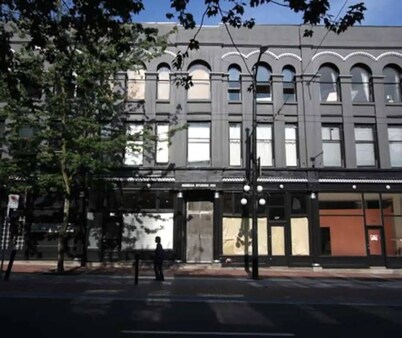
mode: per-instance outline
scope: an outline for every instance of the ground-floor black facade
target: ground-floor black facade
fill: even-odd
[[[314,169],[312,170],[263,172],[257,182],[262,188],[257,197],[266,199],[266,205],[257,207],[259,262],[260,266],[288,266],[363,267],[384,266],[388,268],[402,268],[402,174],[394,171],[371,172],[351,171],[345,172]],[[247,265],[251,261],[252,247],[252,227],[250,203],[243,205],[240,199],[251,197],[244,191],[245,179],[234,172],[218,172],[208,175],[194,171],[175,175],[144,177],[117,176],[110,179],[107,189],[90,192],[86,223],[86,247],[89,261],[132,260],[135,252],[145,259],[150,259],[155,246],[154,237],[160,236],[169,260],[190,263],[220,263],[224,266],[232,265]],[[57,249],[57,224],[50,221],[42,222],[38,216],[26,237],[27,245],[19,253],[18,258],[41,259],[55,259]],[[80,258],[82,254],[82,244],[73,239],[76,229],[72,223],[67,258]],[[77,208],[74,212],[79,223],[81,209]],[[45,215],[47,211],[41,210],[39,214]]]

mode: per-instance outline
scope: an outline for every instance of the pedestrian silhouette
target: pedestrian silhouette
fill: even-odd
[[[161,239],[158,235],[155,238],[156,247],[154,255],[154,262],[155,280],[160,281],[164,281],[163,268],[164,250],[161,244]]]

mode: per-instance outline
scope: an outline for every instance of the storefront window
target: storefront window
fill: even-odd
[[[381,226],[382,224],[380,198],[379,194],[373,193],[365,193],[364,195],[365,209],[365,217],[366,225],[372,225]]]
[[[321,254],[333,256],[366,256],[365,222],[364,224],[362,194],[344,193],[320,193],[319,195],[321,246]]]
[[[300,218],[291,218],[291,235],[292,255],[297,256],[305,256],[310,255],[309,234],[309,227],[308,220],[305,216]]]
[[[223,255],[239,255],[252,254],[252,220],[248,218],[236,218],[224,217],[222,224],[222,235]],[[267,222],[265,218],[258,218],[258,255],[268,255],[267,228]]]
[[[384,219],[385,240],[386,244],[386,252],[387,256],[402,256],[402,194],[382,194],[382,204]]]
[[[170,210],[173,209],[173,201],[171,193],[166,191],[162,191],[164,192],[159,192],[158,200],[159,202],[159,209],[166,209]]]
[[[285,237],[284,226],[271,226],[271,244],[272,256],[284,256],[285,254]]]
[[[268,198],[268,205],[269,213],[268,211],[269,216],[269,220],[276,221],[285,220],[285,207],[284,194],[270,194]]]
[[[304,194],[292,194],[291,199],[291,214],[294,215],[303,215],[307,213],[306,199],[306,195]]]

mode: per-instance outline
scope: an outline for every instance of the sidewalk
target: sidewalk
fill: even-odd
[[[381,268],[359,269],[333,269],[311,268],[273,267],[260,267],[259,272],[260,278],[278,277],[289,278],[350,278],[373,279],[402,279],[402,269],[389,269]],[[244,267],[223,267],[219,264],[172,264],[170,265],[166,264],[164,271],[166,277],[206,277],[210,278],[217,277],[221,278],[225,277],[230,278],[245,278],[250,276]],[[130,263],[88,263],[86,267],[80,267],[80,262],[65,261],[65,275],[101,275],[134,276],[134,269]],[[13,266],[12,273],[39,274],[51,274],[55,273],[56,261],[16,261]],[[150,264],[142,263],[139,268],[139,276],[153,276],[153,270]],[[4,271],[6,270],[8,263],[7,260],[4,265]]]

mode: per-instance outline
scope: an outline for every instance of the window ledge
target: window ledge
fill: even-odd
[[[375,102],[352,102],[352,105],[355,106],[375,106]]]
[[[187,99],[187,103],[211,103],[211,99]]]
[[[321,101],[320,104],[323,105],[327,105],[332,106],[330,105],[336,106],[340,106],[342,105],[342,101],[332,101],[334,102],[328,101],[330,102]]]
[[[385,105],[388,106],[392,107],[395,106],[399,107],[402,106],[402,102],[396,102],[390,103],[392,102],[386,102]]]
[[[237,101],[229,101],[228,99],[228,104],[231,105],[241,105],[242,103],[242,101],[241,100]]]

